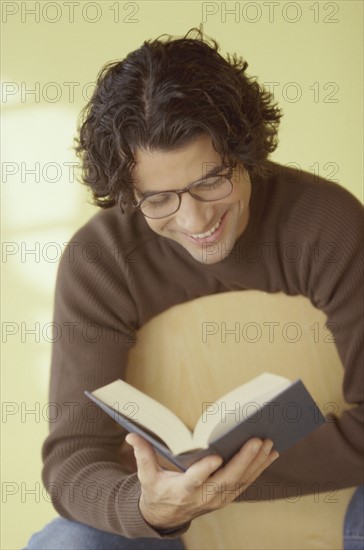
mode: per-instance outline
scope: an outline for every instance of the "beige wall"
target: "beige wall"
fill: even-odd
[[[361,57],[363,5],[357,1],[316,2],[309,0],[297,2],[202,2],[196,1],[88,2],[74,2],[74,14],[66,2],[2,2],[2,179],[3,297],[2,312],[3,344],[2,383],[3,414],[2,431],[2,548],[13,549],[24,546],[30,535],[56,515],[40,485],[40,448],[47,431],[47,396],[51,347],[50,328],[55,278],[61,252],[74,233],[96,210],[87,203],[87,190],[73,180],[72,163],[76,161],[71,148],[78,114],[90,92],[97,73],[105,62],[122,58],[146,39],[167,33],[179,36],[203,20],[205,32],[218,40],[224,53],[236,51],[248,60],[251,74],[274,87],[277,99],[284,111],[279,148],[272,158],[283,163],[294,163],[304,169],[318,171],[322,176],[335,179],[361,199],[363,186],[362,91]]]

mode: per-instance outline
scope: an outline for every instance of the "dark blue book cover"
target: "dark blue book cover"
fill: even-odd
[[[219,454],[224,460],[224,464],[232,458],[249,439],[256,437],[263,439],[270,438],[273,442],[274,448],[281,453],[294,445],[301,439],[324,423],[325,419],[317,405],[301,380],[297,380],[271,400],[256,409],[254,413],[238,421],[224,433],[210,440],[208,448],[202,449],[195,449],[175,456],[157,435],[145,429],[140,423],[131,420],[106,404],[89,392],[85,391],[86,395],[129,432],[137,433],[153,445],[154,449],[176,466],[182,470],[186,470],[189,466],[201,458],[210,454]]]

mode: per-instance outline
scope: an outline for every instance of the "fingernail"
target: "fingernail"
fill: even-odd
[[[214,455],[216,456],[210,456],[209,458],[209,462],[207,463],[211,469],[217,469],[223,462],[223,461],[222,457],[218,456]]]
[[[273,462],[275,460],[279,457],[279,453],[276,451],[274,451],[271,457],[271,461]]]
[[[136,451],[138,451],[138,448],[126,438],[125,440],[132,448],[135,454]]]
[[[261,441],[259,442],[255,442],[252,447],[252,451],[257,454],[262,446],[262,442]]]

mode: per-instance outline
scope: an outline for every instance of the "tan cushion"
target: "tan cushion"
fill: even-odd
[[[302,296],[289,297],[281,293],[272,294],[256,291],[244,291],[220,294],[201,298],[172,308],[147,323],[138,333],[138,342],[130,353],[127,376],[128,381],[170,408],[192,429],[202,410],[202,403],[215,400],[235,387],[266,371],[283,375],[292,380],[301,378],[320,406],[323,413],[334,412],[338,414],[347,407],[342,394],[343,369],[331,334],[325,327],[326,316]],[[347,505],[355,488],[330,493],[302,496],[295,499],[270,502],[233,503],[223,509],[194,520],[184,539],[187,549],[316,549],[341,549],[343,520]]]

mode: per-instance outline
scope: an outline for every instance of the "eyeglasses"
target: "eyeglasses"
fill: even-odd
[[[233,188],[233,184],[231,178],[233,170],[230,168],[229,172],[225,174],[210,176],[198,182],[193,183],[180,190],[168,190],[157,193],[153,193],[144,197],[139,201],[133,204],[134,208],[139,208],[145,217],[156,219],[167,217],[177,212],[181,204],[181,194],[188,193],[195,199],[204,202],[211,202],[220,200],[230,195]]]

